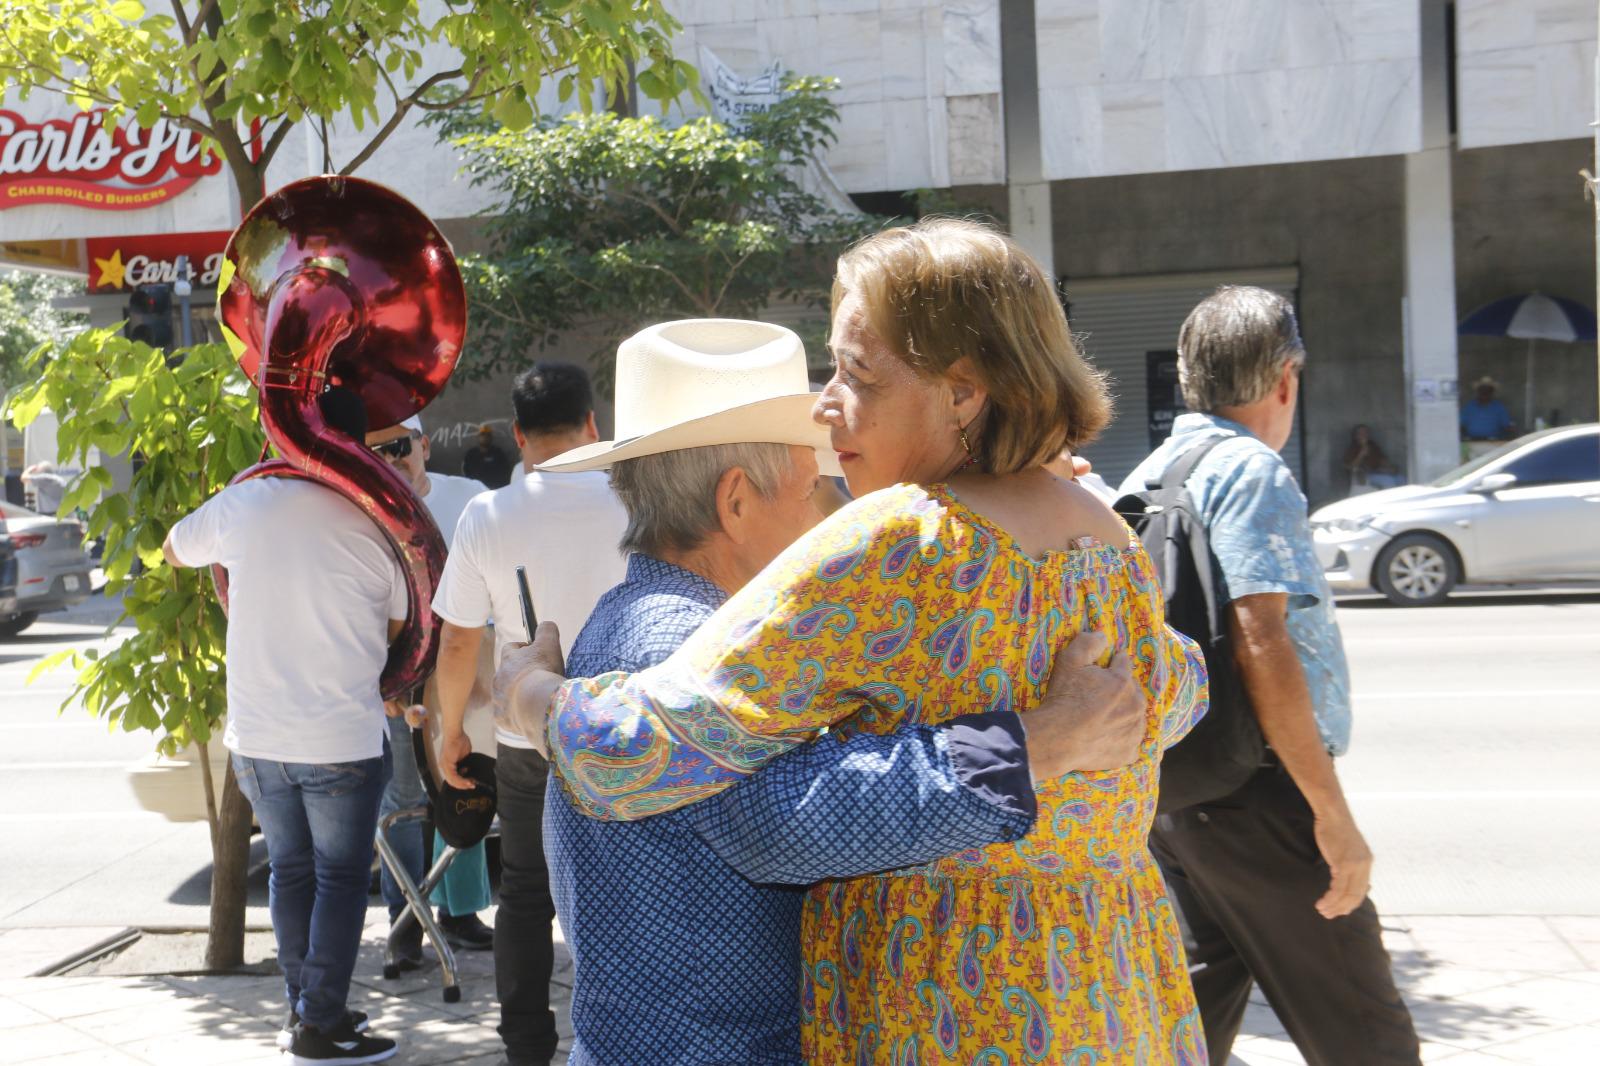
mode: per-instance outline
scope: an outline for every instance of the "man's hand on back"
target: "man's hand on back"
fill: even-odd
[[[1030,768],[1036,782],[1055,779],[1073,771],[1101,771],[1121,768],[1135,762],[1147,730],[1147,697],[1135,678],[1128,655],[1121,651],[1103,668],[1096,663],[1109,647],[1106,636],[1096,631],[1077,635],[1057,657],[1044,700],[1022,718],[1026,733]]]

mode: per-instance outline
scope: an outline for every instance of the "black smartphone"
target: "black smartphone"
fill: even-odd
[[[518,565],[515,569],[522,613],[529,643],[533,641],[537,626],[537,619],[532,600],[527,578],[526,566]]]

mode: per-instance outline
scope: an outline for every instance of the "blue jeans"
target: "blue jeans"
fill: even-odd
[[[251,804],[269,849],[269,906],[288,1000],[304,1022],[326,1030],[342,1020],[363,930],[379,803],[391,771],[392,759],[387,743],[382,757],[352,762],[328,764],[286,763],[232,754],[232,762],[240,789]]]
[[[473,914],[489,906],[492,901],[484,844],[480,843],[459,853],[432,894],[432,902],[440,906],[444,913],[457,916]],[[392,777],[383,794],[380,810],[380,819],[395,811],[424,806],[426,795],[413,752],[411,730],[402,718],[388,718],[390,745],[395,757]],[[422,820],[406,820],[396,824],[390,834],[390,841],[402,865],[414,883],[420,885],[426,873]],[[385,864],[380,873],[381,890],[392,923],[405,908],[405,898]],[[438,856],[446,845],[435,833],[433,855]]]

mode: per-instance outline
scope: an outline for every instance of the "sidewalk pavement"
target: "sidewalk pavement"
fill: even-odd
[[[1418,916],[1385,918],[1386,939],[1423,1042],[1423,1061],[1465,1066],[1571,1066],[1595,1061],[1600,1044],[1600,917]],[[283,1062],[273,1042],[284,1011],[279,977],[166,976],[141,977],[0,978],[0,1064],[198,1066],[254,1063],[269,1066]],[[463,995],[455,1005],[442,1002],[436,966],[392,982],[381,979],[381,920],[367,928],[350,1004],[371,1014],[375,1032],[400,1038],[399,1066],[448,1063],[486,1066],[503,1061],[497,1036],[492,964],[489,952],[458,953]],[[1303,1063],[1267,1006],[1257,998],[1231,1060],[1240,1066],[1279,1066]],[[11,930],[0,935],[0,966],[10,973],[54,944],[62,958],[101,938],[105,930]],[[564,1039],[556,1062],[564,1064],[569,1043],[570,958],[559,943],[553,993]]]

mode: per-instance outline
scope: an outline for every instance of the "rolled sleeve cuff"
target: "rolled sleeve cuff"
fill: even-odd
[[[957,717],[942,725],[950,765],[960,783],[989,805],[1016,816],[1016,832],[1006,839],[1017,839],[1029,831],[1037,814],[1037,803],[1027,757],[1025,732],[1019,717],[1013,712],[998,711]]]

